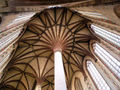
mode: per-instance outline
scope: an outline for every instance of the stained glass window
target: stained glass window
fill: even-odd
[[[111,55],[104,49],[98,44],[96,43],[97,44],[93,44],[95,45],[94,48],[95,53],[96,53],[107,66],[120,78],[120,62],[115,58]]]
[[[90,74],[90,75],[95,83],[99,90],[110,90],[110,88],[104,79],[98,71],[94,65],[91,61],[87,61],[87,69]]]
[[[91,25],[92,30],[94,30],[96,34],[97,34],[103,38],[104,38],[114,44],[120,47],[120,36],[118,35],[103,29],[94,25]]]
[[[19,30],[15,30],[17,31],[14,31],[8,34],[0,39],[0,50],[1,50],[7,45],[13,41],[13,40],[17,38],[21,31]]]

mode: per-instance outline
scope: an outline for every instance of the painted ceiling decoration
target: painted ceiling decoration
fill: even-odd
[[[4,71],[4,73],[1,80],[0,81],[0,90],[34,90],[35,86],[37,82],[40,82],[42,86],[42,90],[54,90],[54,51],[59,48],[62,52],[62,56],[64,64],[65,73],[67,86],[69,88],[71,84],[71,82],[73,75],[76,71],[83,71],[82,63],[85,56],[87,55],[91,55],[89,47],[89,42],[93,37],[87,26],[88,20],[83,17],[78,13],[69,9],[63,7],[59,7],[59,8],[55,7],[55,8],[46,9],[37,14],[33,16],[29,22],[25,24],[24,29],[19,37],[18,36],[19,40],[17,42],[17,47],[13,54],[11,56],[11,60]]]

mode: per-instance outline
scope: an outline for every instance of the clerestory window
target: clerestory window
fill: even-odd
[[[97,56],[101,58],[101,59],[112,71],[119,79],[120,77],[120,62],[115,58],[111,55],[104,49],[98,44],[96,44],[98,43],[94,44],[94,51]]]
[[[98,89],[101,90],[110,90],[110,88],[107,83],[98,71],[94,65],[91,61],[87,61],[87,69],[91,77],[95,83]]]
[[[119,48],[120,46],[120,36],[118,35],[103,29],[92,24],[91,27],[94,32],[101,37],[105,39],[118,46]]]

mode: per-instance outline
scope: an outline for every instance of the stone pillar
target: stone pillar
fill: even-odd
[[[41,90],[41,84],[39,83],[37,83],[35,90]]]
[[[55,71],[55,90],[67,90],[66,85],[65,76],[63,64],[62,57],[62,53],[59,51],[55,51],[54,55],[55,65],[54,63]]]

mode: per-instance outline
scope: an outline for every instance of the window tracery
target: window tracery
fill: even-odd
[[[27,12],[24,16],[24,14],[22,15],[23,14],[20,15],[12,21],[11,22],[11,23],[6,26],[8,27],[17,23],[23,22],[28,20],[36,13],[31,12],[31,13],[28,14]]]
[[[110,90],[110,88],[107,83],[98,71],[94,65],[91,61],[87,61],[87,69],[89,73],[96,85],[99,90]]]
[[[15,30],[17,31],[12,32],[0,39],[0,49],[1,49],[10,43],[16,39],[14,38],[17,38],[21,31],[19,30]]]
[[[101,58],[101,60],[111,69],[109,70],[113,70],[112,71],[118,78],[120,78],[120,62],[115,58],[111,55],[104,49],[98,44],[96,44],[98,43],[94,44],[94,51],[97,56]]]
[[[120,36],[118,35],[103,29],[92,24],[91,27],[94,32],[101,37],[109,41],[119,47],[120,47]]]

